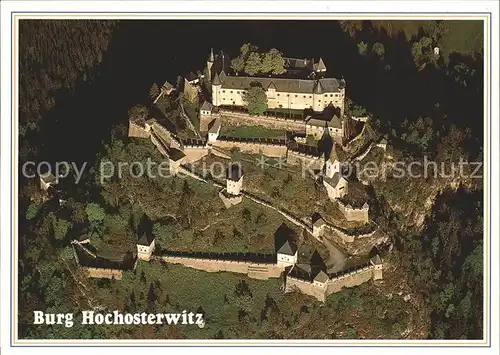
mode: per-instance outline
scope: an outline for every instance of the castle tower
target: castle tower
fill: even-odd
[[[220,91],[222,84],[222,83],[218,74],[216,72],[213,80],[212,83],[212,104],[217,107],[220,106],[221,102]]]
[[[155,248],[155,239],[153,235],[151,234],[144,233],[141,237],[137,242],[137,249],[138,255],[137,255],[139,259],[149,261],[153,252]]]
[[[312,232],[313,236],[318,237],[322,236],[326,225],[326,223],[319,213],[315,212],[312,216]]]
[[[295,265],[297,262],[297,256],[298,248],[294,243],[287,240],[281,247],[277,252],[277,267],[284,268]]]
[[[341,165],[339,161],[338,156],[335,149],[335,144],[334,144],[331,151],[329,156],[325,163],[325,175],[329,178],[333,178],[334,175],[341,172]]]
[[[243,172],[242,168],[240,164],[233,164],[228,168],[227,175],[227,181],[226,190],[229,195],[238,196],[241,190],[243,181]]]
[[[212,72],[211,72],[214,62],[215,58],[214,57],[213,48],[211,48],[211,51],[207,60],[207,65],[208,79],[211,80],[212,78]]]
[[[316,83],[313,93],[313,110],[317,112],[322,112],[324,108],[324,103],[322,102],[323,90],[322,86],[320,81],[318,80]]]
[[[345,98],[346,81],[342,78],[340,81],[339,91],[340,93],[340,104],[339,106],[341,111],[340,114],[342,116],[339,116],[343,119],[344,114]]]
[[[382,261],[379,255],[377,254],[370,259],[370,264],[373,265],[373,275],[372,277],[374,281],[377,280],[379,280],[383,278],[382,273]]]

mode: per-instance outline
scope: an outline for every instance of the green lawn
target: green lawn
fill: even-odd
[[[446,32],[441,40],[442,47],[442,55],[446,60],[450,54],[454,52],[465,54],[471,54],[475,52],[482,52],[483,44],[483,21],[449,21],[449,31]]]
[[[452,20],[448,22],[449,30],[444,34],[440,41],[441,53],[444,59],[448,60],[450,54],[454,52],[465,54],[471,54],[477,52],[481,52],[483,47],[483,22],[476,20]],[[422,29],[426,32],[431,32],[435,22],[431,20],[416,20],[412,21],[400,20],[398,21],[372,21],[373,25],[378,28],[384,28],[388,33],[392,33],[393,36],[402,31],[408,40],[411,40],[413,36],[417,36],[420,29]]]

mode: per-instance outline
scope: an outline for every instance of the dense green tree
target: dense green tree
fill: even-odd
[[[26,219],[30,220],[31,219],[35,217],[38,213],[39,212],[40,206],[34,203],[31,203],[28,208],[26,214]]]
[[[156,99],[159,94],[160,94],[160,90],[157,84],[155,83],[153,83],[150,89],[149,93],[150,97],[152,100]]]
[[[244,96],[244,101],[246,105],[246,108],[251,115],[258,115],[262,114],[267,111],[268,107],[267,101],[267,97],[266,93],[263,88],[259,85],[254,85],[250,87],[247,91]]]
[[[255,75],[262,72],[262,55],[256,52],[251,52],[248,57],[245,64],[245,72],[250,75]]]
[[[282,53],[273,47],[269,52],[263,54],[262,61],[262,67],[260,71],[263,73],[279,74],[283,74],[286,70],[284,66],[285,62]]]
[[[55,238],[59,240],[62,240],[67,234],[72,224],[72,223],[66,220],[57,218],[54,218],[53,222],[54,234]]]
[[[379,42],[375,42],[377,43],[374,43],[372,48],[373,52],[377,54],[379,57],[383,57],[385,53],[385,48],[383,44]]]
[[[86,211],[88,219],[90,223],[100,223],[105,219],[106,215],[104,208],[102,208],[99,204],[95,203],[88,203],[86,207]]]
[[[231,60],[231,67],[236,73],[243,72],[245,68],[245,59],[241,56],[237,56]]]
[[[362,55],[366,55],[366,54],[368,50],[368,44],[362,41],[357,44],[359,54]]]

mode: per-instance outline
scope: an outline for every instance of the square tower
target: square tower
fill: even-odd
[[[137,247],[138,257],[139,259],[149,261],[153,252],[155,248],[155,240],[154,236],[150,234],[144,233],[141,237],[137,242]]]
[[[243,181],[243,170],[241,164],[231,164],[227,171],[227,176],[226,189],[227,193],[231,195],[236,196],[240,195],[241,190]]]

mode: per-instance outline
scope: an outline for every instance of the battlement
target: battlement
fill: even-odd
[[[344,214],[345,218],[349,221],[363,221],[367,223],[369,222],[369,206],[366,201],[362,206],[358,207],[354,207],[348,203],[347,204],[341,199],[337,199],[338,206],[340,211]]]
[[[184,258],[196,260],[206,260],[222,262],[247,263],[251,262],[252,264],[271,265],[276,263],[277,258],[276,254],[247,253],[240,253],[236,252],[232,253],[199,252],[171,251],[162,251],[162,258],[169,257]]]
[[[231,142],[243,143],[254,144],[268,145],[277,146],[286,146],[286,142],[284,139],[266,138],[244,138],[238,137],[224,136],[220,136],[219,135],[218,140],[222,141]]]
[[[207,146],[207,141],[203,139],[183,138],[179,139],[179,140],[183,147],[184,148],[206,148]]]
[[[312,296],[323,302],[325,301],[328,295],[338,292],[345,288],[357,286],[371,280],[378,280],[382,279],[382,263],[378,255],[368,262],[343,270],[334,274],[327,275],[322,271],[314,277],[310,273],[295,266],[290,271],[286,277],[286,283],[285,292],[298,291]]]

